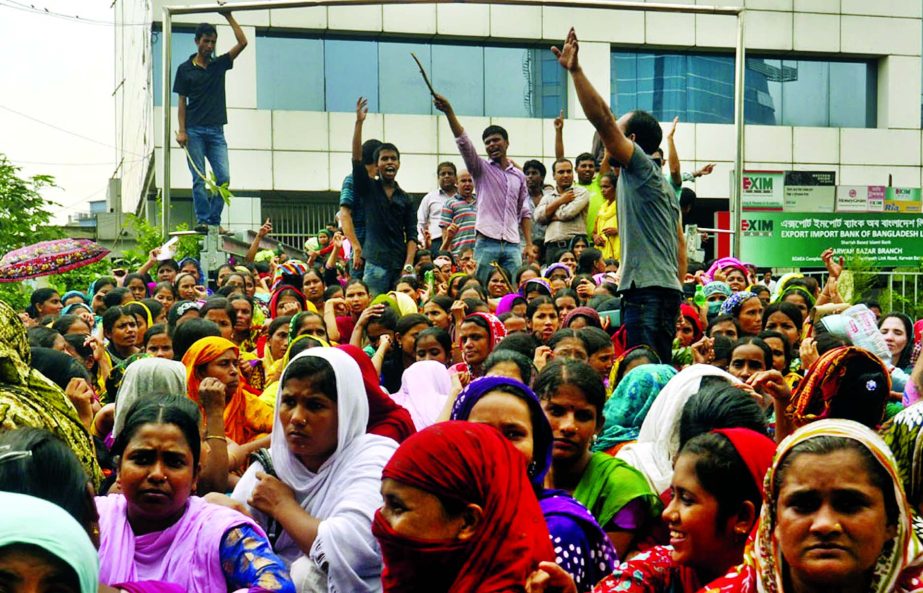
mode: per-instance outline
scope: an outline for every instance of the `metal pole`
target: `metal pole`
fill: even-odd
[[[171,73],[172,66],[171,57],[172,18],[170,8],[164,6],[163,13],[162,50],[162,98],[163,120],[162,144],[163,166],[163,179],[161,197],[161,223],[164,241],[168,239],[170,226],[171,192]]]
[[[734,99],[735,119],[734,125],[735,129],[736,147],[733,185],[731,195],[732,252],[734,257],[741,257],[742,178],[745,154],[744,155],[745,144],[745,111],[744,107],[745,87],[744,11],[741,11],[737,16],[737,42],[735,56],[735,95]]]
[[[639,10],[651,12],[675,12],[697,14],[714,14],[737,15],[744,9],[737,7],[729,7],[660,3],[649,3],[636,1],[616,2],[609,0],[424,0],[277,0],[264,2],[251,0],[237,3],[229,3],[221,5],[222,10],[240,11],[274,9],[329,6],[396,5],[419,4],[494,4],[528,6],[549,6],[571,8],[598,8],[612,10]],[[216,5],[199,5],[195,6],[164,6],[164,11],[174,15],[209,13],[216,10]]]

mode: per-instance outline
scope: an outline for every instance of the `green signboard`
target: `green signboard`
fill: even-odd
[[[755,212],[742,212],[741,229],[741,259],[761,267],[822,267],[821,252],[828,247],[845,256],[857,253],[874,265],[880,267],[905,266],[919,266],[923,257],[923,216],[881,213],[819,213]]]

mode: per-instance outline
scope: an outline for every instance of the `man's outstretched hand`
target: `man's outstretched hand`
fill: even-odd
[[[453,111],[451,104],[448,99],[438,93],[433,95],[433,103],[436,109],[444,113],[448,114]]]
[[[561,49],[554,47],[550,48],[552,52],[558,60],[559,64],[568,71],[573,72],[579,69],[578,56],[579,45],[574,28],[572,27],[569,31],[564,44]]]

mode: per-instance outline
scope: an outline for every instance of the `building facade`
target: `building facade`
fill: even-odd
[[[733,16],[530,6],[441,4],[258,10],[236,14],[251,43],[227,75],[231,188],[243,200],[229,212],[231,226],[255,228],[261,216],[273,215],[276,228],[293,236],[315,231],[335,210],[336,193],[350,168],[349,150],[357,96],[368,96],[371,111],[364,134],[397,144],[403,157],[397,181],[407,190],[421,195],[436,186],[436,164],[447,159],[462,164],[444,117],[435,111],[410,52],[422,60],[437,90],[452,100],[465,128],[477,136],[492,122],[510,130],[510,156],[519,163],[535,157],[550,165],[554,157],[553,116],[565,111],[565,152],[571,157],[590,148],[593,129],[583,116],[570,81],[548,50],[574,26],[581,41],[581,60],[588,75],[618,114],[637,108],[649,110],[667,126],[675,115],[682,121],[675,139],[685,171],[716,162],[716,172],[691,184],[709,211],[726,209],[735,150],[733,115],[735,20]],[[746,7],[746,169],[835,171],[838,184],[923,187],[921,120],[921,59],[923,4],[918,0],[720,0],[718,4]],[[116,12],[123,27],[116,27],[120,146],[127,163],[121,169],[123,211],[139,211],[162,184],[161,25],[163,0],[117,0]],[[200,20],[218,24],[218,52],[233,45],[233,35],[219,14],[180,16],[174,20],[171,72],[195,51],[192,29]],[[173,142],[171,188],[177,200],[175,223],[189,215],[190,178],[184,154]],[[702,0],[675,0],[679,3],[707,4]]]

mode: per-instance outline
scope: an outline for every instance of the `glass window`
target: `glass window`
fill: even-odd
[[[661,121],[667,121],[678,115],[682,121],[697,123],[733,123],[733,81],[734,77],[733,58],[727,56],[703,54],[670,54],[635,52],[613,52],[611,65],[612,105],[615,113],[620,114],[636,109],[641,109],[650,112]]]
[[[407,114],[430,114],[432,110],[432,99],[428,89],[423,81],[416,63],[412,58],[411,53],[415,54],[428,74],[433,71],[430,56],[430,45],[421,43],[381,42],[378,45],[378,68],[380,103],[380,111],[384,113]]]
[[[171,53],[172,71],[171,82],[175,77],[175,71],[181,63],[189,59],[192,54],[196,53],[196,47],[194,39],[194,31],[184,31],[180,29],[172,29],[171,34]],[[155,30],[152,34],[152,68],[153,98],[155,106],[162,106],[162,80],[163,76],[162,67],[162,32]],[[177,106],[178,95],[172,92],[172,105]]]
[[[787,60],[765,57],[747,58],[745,73],[745,119],[750,124],[831,127],[875,127],[877,115],[877,80],[875,64],[864,61]],[[734,123],[734,56],[723,54],[674,54],[658,52],[635,52],[617,51],[611,55],[611,104],[615,113],[621,114],[634,109],[649,110],[659,121],[668,121],[677,115],[683,121],[694,123]]]
[[[463,43],[439,43],[318,37],[260,32],[252,50],[256,55],[257,79],[257,105],[259,109],[352,112],[359,96],[367,97],[371,113],[434,114],[432,99],[410,54],[414,53],[426,69],[435,88],[450,98],[457,113],[463,116],[501,116],[554,118],[566,107],[567,77],[551,53],[544,48],[475,45]],[[194,50],[193,33],[173,30],[174,68]],[[160,33],[153,35],[155,105],[160,105]]]
[[[496,116],[530,117],[534,99],[532,79],[533,65],[531,53],[528,49],[511,47],[486,47],[484,51],[485,91],[485,114]]]
[[[484,48],[470,45],[452,45],[434,44],[432,48],[432,68],[430,75],[433,86],[442,94],[450,98],[456,114],[463,116],[483,116],[485,112],[484,99],[485,94],[484,67]]]
[[[324,58],[326,85],[325,94],[327,111],[355,112],[357,98],[361,96],[368,98],[369,112],[379,112],[378,43],[373,41],[367,41],[336,39],[325,39]]]
[[[319,111],[324,111],[325,98],[324,65],[324,42],[318,38],[311,38],[275,35],[261,35],[256,45],[257,73],[257,105],[259,109]]]

